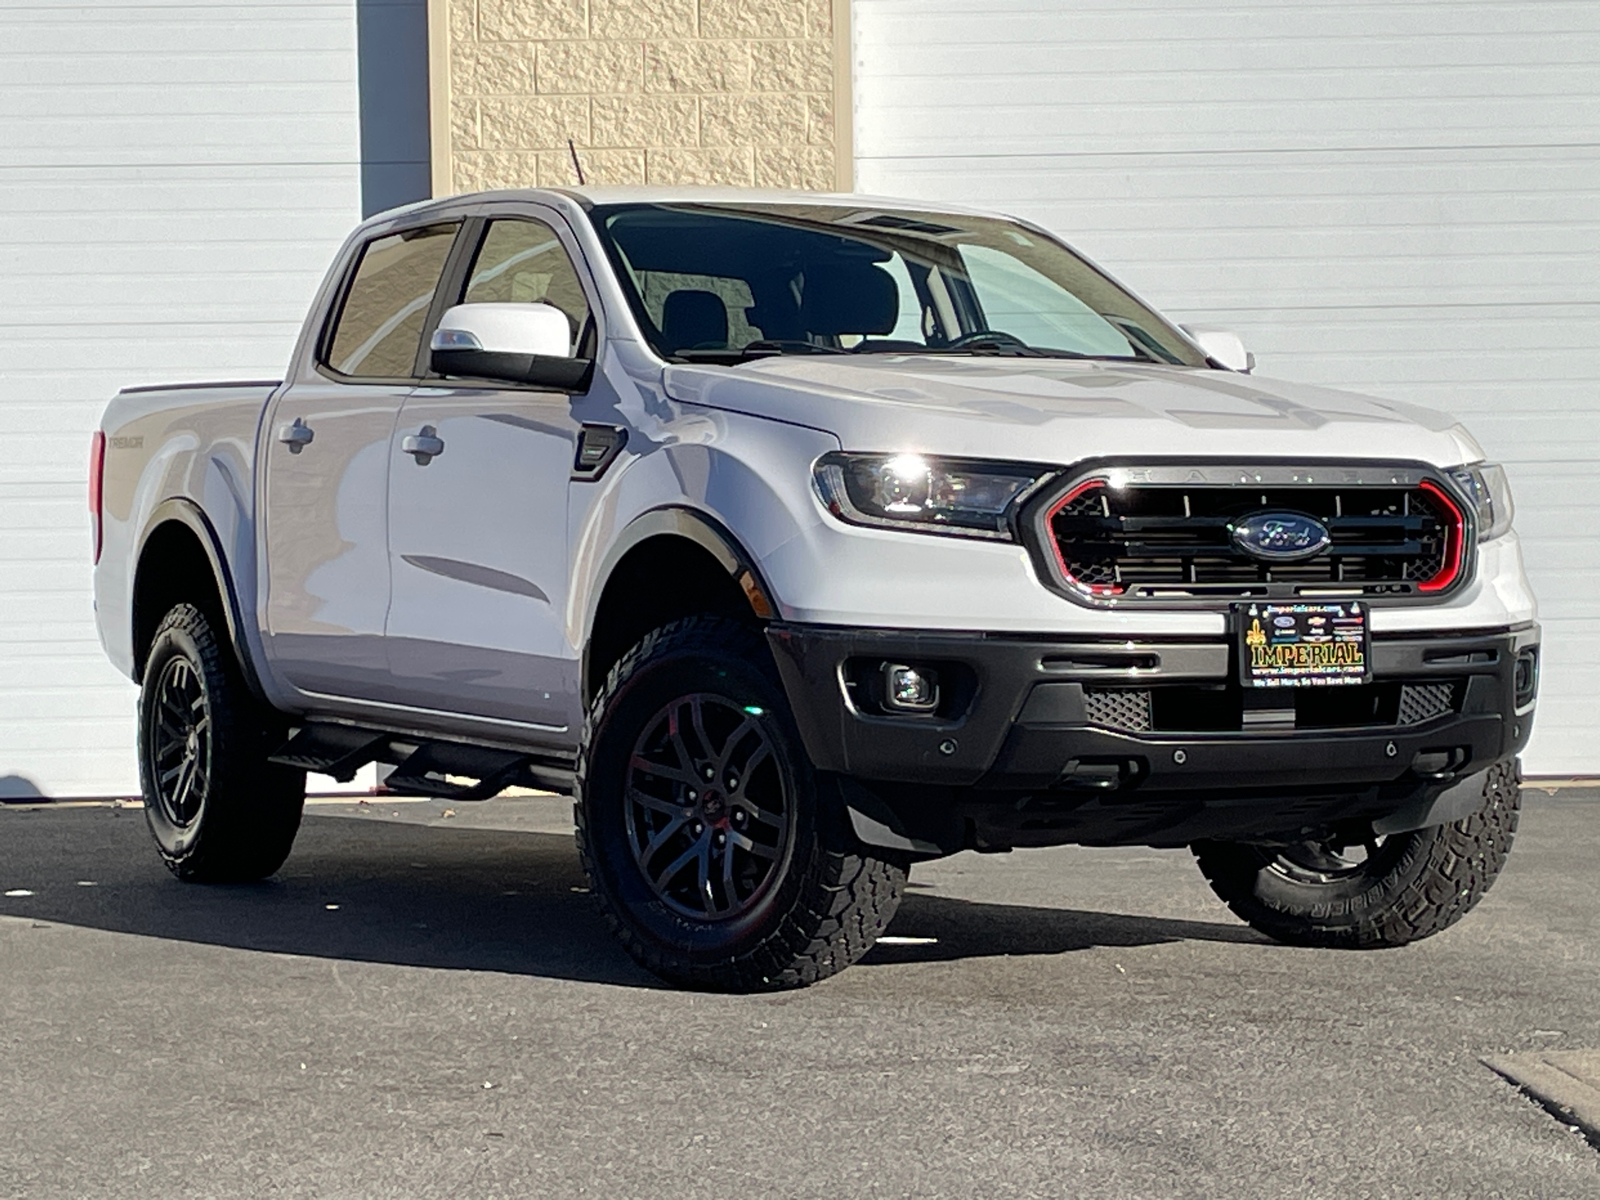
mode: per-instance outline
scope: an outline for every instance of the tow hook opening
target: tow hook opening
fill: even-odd
[[[1056,790],[1108,792],[1122,790],[1136,785],[1144,773],[1144,765],[1141,760],[1125,758],[1084,758],[1068,760],[1052,787]]]
[[[1522,649],[1517,655],[1514,667],[1514,703],[1519,710],[1533,703],[1537,693],[1539,672],[1539,651],[1537,646]]]
[[[1432,780],[1450,779],[1457,775],[1470,758],[1469,748],[1457,746],[1445,749],[1427,749],[1420,751],[1414,756],[1410,767],[1411,773],[1420,778]]]

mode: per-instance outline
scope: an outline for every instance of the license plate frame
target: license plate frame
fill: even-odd
[[[1241,687],[1255,688],[1351,686],[1371,681],[1370,607],[1362,601],[1301,602],[1272,603],[1259,601],[1235,603],[1232,609]]]

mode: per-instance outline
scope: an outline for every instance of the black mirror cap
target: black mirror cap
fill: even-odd
[[[430,368],[441,376],[492,380],[576,393],[586,392],[592,379],[594,359],[497,352],[474,349],[455,348],[431,350]]]

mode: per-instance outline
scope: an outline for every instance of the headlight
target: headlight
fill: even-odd
[[[1010,513],[1053,471],[1035,466],[930,457],[916,454],[888,455],[831,453],[816,460],[813,482],[825,506],[839,519],[854,524],[936,534],[1014,541]]]
[[[1481,463],[1452,469],[1449,474],[1462,488],[1475,505],[1479,541],[1487,541],[1507,533],[1511,528],[1514,508],[1510,488],[1503,468],[1497,464]]]

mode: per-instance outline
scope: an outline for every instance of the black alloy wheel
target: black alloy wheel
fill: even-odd
[[[867,952],[893,916],[905,885],[907,863],[893,852],[862,845],[851,828],[836,781],[816,771],[807,757],[762,631],[726,617],[696,616],[664,626],[647,635],[615,665],[586,714],[574,793],[577,845],[591,889],[623,946],[641,965],[671,983],[699,989],[744,992],[804,986],[841,971]]]
[[[670,701],[642,729],[630,757],[625,809],[627,834],[636,865],[657,896],[672,910],[693,920],[720,921],[738,918],[759,904],[786,869],[793,842],[796,806],[777,763],[761,706],[738,706],[717,694],[695,693]]]
[[[1332,834],[1295,843],[1280,850],[1267,868],[1289,880],[1312,885],[1333,883],[1370,873],[1380,868],[1389,838],[1368,833],[1356,839]]]
[[[152,759],[149,770],[155,800],[167,820],[177,829],[188,829],[199,818],[207,792],[211,758],[211,718],[207,698],[194,666],[185,657],[174,657],[168,660],[155,687],[154,729],[149,750]]]

